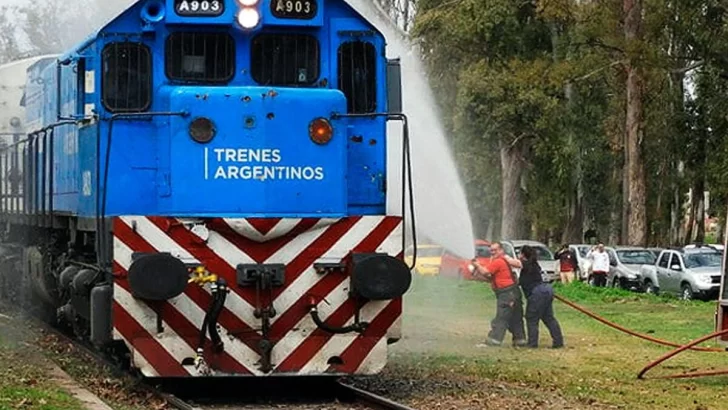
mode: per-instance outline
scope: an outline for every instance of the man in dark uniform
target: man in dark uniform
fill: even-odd
[[[523,320],[523,310],[522,297],[517,278],[507,262],[505,253],[500,243],[495,242],[490,245],[491,261],[484,267],[478,264],[476,260],[472,262],[475,275],[489,281],[497,297],[496,316],[491,323],[491,329],[484,345],[495,346],[501,346],[507,329],[512,333],[514,346],[521,347],[527,345]]]

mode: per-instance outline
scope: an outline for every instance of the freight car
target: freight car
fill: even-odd
[[[405,207],[400,215],[387,215],[387,121],[400,120],[404,124],[402,144],[407,144],[406,118],[401,112],[400,62],[385,58],[385,40],[381,33],[343,0],[139,0],[79,45],[51,61],[40,61],[28,69],[24,106],[27,118],[27,137],[1,151],[0,177],[14,182],[0,189],[0,220],[3,224],[4,254],[15,252],[18,268],[3,275],[30,280],[35,300],[51,313],[50,317],[100,349],[128,359],[131,367],[150,377],[372,374],[386,365],[388,345],[400,339],[402,300],[411,283],[410,269],[402,260],[405,231]],[[402,200],[411,181],[411,172],[402,172]]]

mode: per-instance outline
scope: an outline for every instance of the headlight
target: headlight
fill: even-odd
[[[626,274],[627,278],[632,279],[636,279],[639,274],[639,273],[632,271],[627,271]]]
[[[320,145],[324,145],[328,143],[331,139],[333,134],[333,129],[330,123],[324,118],[315,118],[309,125],[309,133],[311,140]]]
[[[698,277],[701,282],[706,283],[711,283],[712,281],[711,275],[705,274],[703,275],[701,275]]]
[[[208,143],[215,135],[216,131],[214,123],[210,119],[203,117],[198,117],[192,121],[189,127],[189,134],[193,140],[199,143]]]
[[[260,19],[260,15],[256,9],[252,8],[242,8],[238,14],[237,20],[241,27],[246,29],[250,29],[255,28],[258,24]]]

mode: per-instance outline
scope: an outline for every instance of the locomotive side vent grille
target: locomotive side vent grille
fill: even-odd
[[[234,77],[235,69],[235,41],[228,33],[177,32],[171,34],[167,37],[165,56],[166,75],[170,80],[191,83],[205,83],[209,84],[222,83],[227,83]]]
[[[376,55],[375,48],[372,43],[361,41],[350,41],[342,44],[338,50],[338,87],[345,95],[347,99],[347,108],[349,113],[372,113],[377,109],[376,94]]]
[[[152,79],[151,60],[151,54],[148,47],[140,43],[122,42],[108,44],[103,51],[103,67],[102,98],[104,106],[111,112],[137,112],[147,110],[151,104],[151,83]]]
[[[319,62],[320,58],[319,43],[314,36],[299,34],[260,34],[253,39],[251,49],[251,76],[259,85],[291,86],[289,87],[311,86],[319,79]]]

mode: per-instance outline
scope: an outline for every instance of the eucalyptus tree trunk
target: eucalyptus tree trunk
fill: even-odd
[[[627,95],[625,140],[627,180],[628,184],[627,191],[627,244],[631,245],[642,246],[646,245],[647,233],[646,200],[646,184],[641,142],[643,137],[643,110],[644,106],[643,95],[644,80],[641,68],[635,64],[634,59],[630,59],[626,66],[627,73],[626,88]],[[624,0],[623,9],[625,17],[624,26],[625,39],[630,43],[635,43],[640,39],[642,18],[642,0]]]
[[[524,156],[527,149],[526,142],[522,140],[517,140],[513,143],[499,142],[499,149],[502,173],[502,207],[501,238],[505,240],[510,239],[519,239],[527,230],[524,226],[524,212],[523,193],[521,187],[521,180],[525,167]]]

